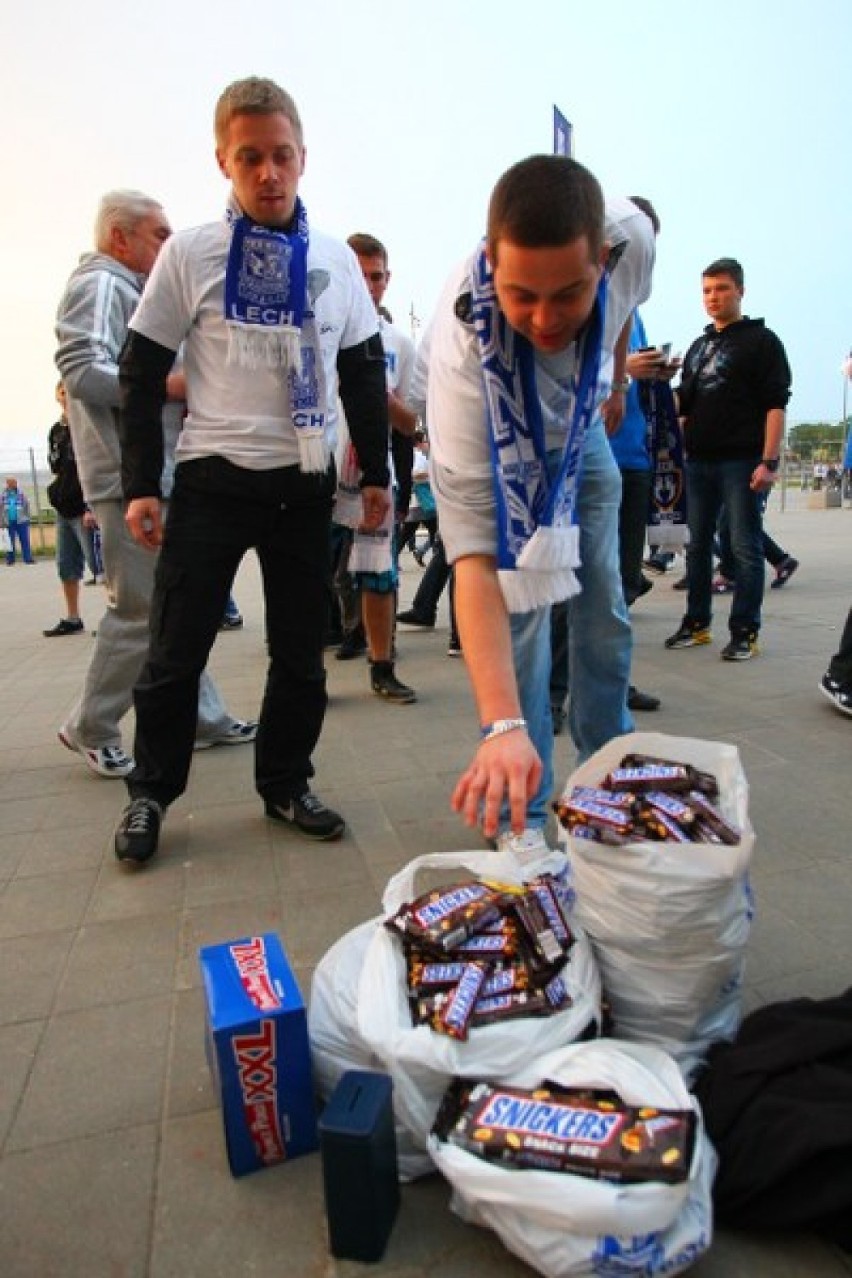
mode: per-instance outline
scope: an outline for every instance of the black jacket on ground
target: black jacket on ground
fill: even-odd
[[[707,1131],[719,1154],[719,1167],[713,1191],[716,1214],[721,1223],[736,1227],[810,1231],[852,1250],[852,987],[839,996],[819,1001],[805,998],[768,1005],[746,1016],[733,1043],[716,1044],[695,1089],[704,1113]]]

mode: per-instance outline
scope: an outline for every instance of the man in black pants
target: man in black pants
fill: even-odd
[[[232,185],[224,220],[171,237],[136,311],[121,362],[123,478],[129,531],[140,544],[161,550],[153,599],[149,657],[136,688],[136,767],[127,782],[131,800],[116,830],[115,853],[121,862],[144,863],[156,852],[164,809],[185,790],[192,752],[199,676],[219,628],[236,569],[248,548],[256,549],[263,577],[270,661],[256,741],[255,783],[269,817],[290,825],[309,838],[327,840],[341,836],[345,822],[310,791],[311,757],[322,727],[327,699],[322,652],[329,594],[330,519],[335,487],[333,456],[338,386],[361,467],[365,528],[378,528],[386,514],[388,415],[384,357],[375,310],[351,249],[311,228],[298,193],[305,155],[300,117],[292,98],[272,81],[252,78],[229,85],[218,101],[215,122],[217,163]],[[163,528],[159,495],[162,432],[158,423],[166,376],[183,344],[190,410],[176,448],[177,469],[168,522]]]

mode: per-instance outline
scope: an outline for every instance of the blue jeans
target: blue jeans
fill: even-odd
[[[726,514],[723,508],[720,517],[718,531],[719,561],[718,569],[720,574],[730,581],[734,581],[736,574],[736,567],[730,542],[730,533]],[[772,567],[777,568],[788,557],[786,551],[763,529],[762,538],[763,557]],[[761,516],[765,513],[770,491],[765,490],[757,495],[760,503]]]
[[[15,540],[18,542],[23,560],[27,564],[33,564],[34,560],[32,555],[30,543],[30,527],[28,522],[9,521],[7,530],[9,535],[10,547],[6,555],[6,565],[13,566],[16,560],[15,551]]]
[[[759,459],[726,461],[688,461],[686,467],[688,514],[690,537],[687,619],[703,626],[709,625],[712,615],[712,580],[713,542],[720,513],[724,509],[729,529],[735,584],[729,619],[729,628],[733,635],[756,633],[760,629],[764,581],[764,560],[761,495],[750,488],[751,476]]]
[[[600,421],[595,423],[589,432],[584,451],[578,502],[581,566],[578,571],[582,592],[567,601],[568,645],[569,728],[581,762],[614,737],[632,731],[633,723],[626,704],[633,638],[621,587],[618,521],[622,481]],[[543,828],[553,788],[553,738],[550,695],[551,651],[550,607],[511,617],[514,662],[523,716],[543,764],[542,781],[527,811],[527,826]],[[500,823],[509,825],[507,808]],[[559,459],[548,458],[553,466]]]
[[[93,530],[84,526],[82,516],[70,518],[57,514],[55,529],[56,539],[56,557],[58,576],[62,582],[81,580],[88,565],[93,577],[99,575],[94,552]]]

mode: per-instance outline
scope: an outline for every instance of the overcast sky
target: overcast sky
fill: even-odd
[[[556,103],[575,125],[575,153],[612,193],[649,195],[663,220],[653,294],[644,311],[649,337],[682,351],[707,322],[700,301],[700,268],[719,255],[737,256],[746,267],[746,313],[764,317],[787,346],[794,375],[791,421],[840,420],[843,403],[842,361],[852,346],[852,148],[852,0],[717,0],[709,5],[653,0],[599,4],[569,0],[428,0],[308,0],[252,6],[215,0],[147,0],[144,5],[88,0],[54,3],[4,6],[0,26],[4,63],[0,95],[6,138],[2,230],[3,296],[0,311],[0,463],[6,466],[28,444],[42,450],[54,412],[53,320],[59,294],[80,253],[91,246],[93,215],[101,193],[116,186],[138,187],[161,199],[175,228],[219,217],[227,193],[213,156],[212,115],[217,94],[230,80],[249,74],[271,75],[294,94],[302,115],[308,154],[302,193],[313,223],[342,238],[356,229],[376,234],[389,246],[393,279],[386,300],[397,322],[408,329],[411,310],[425,323],[448,271],[481,236],[488,195],[498,175],[520,157],[552,148],[552,107]]]

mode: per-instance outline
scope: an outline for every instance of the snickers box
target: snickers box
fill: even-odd
[[[312,1151],[319,1147],[305,1005],[279,939],[272,932],[201,948],[199,955],[207,1004],[207,1055],[213,1077],[221,1096],[228,1158],[232,1174],[237,1177]]]

